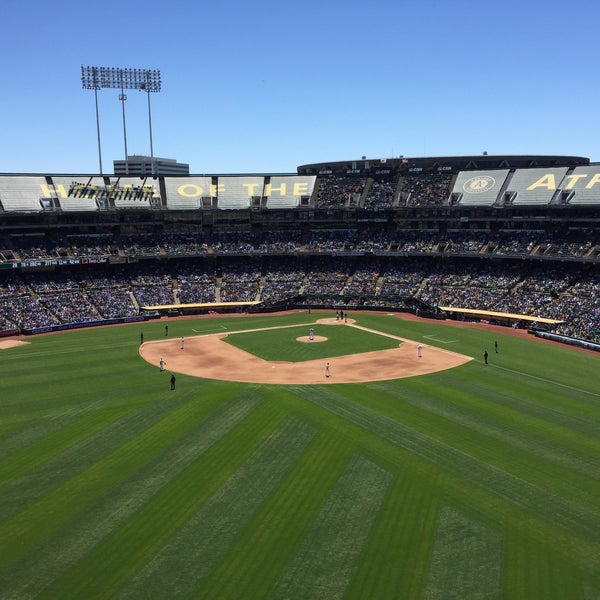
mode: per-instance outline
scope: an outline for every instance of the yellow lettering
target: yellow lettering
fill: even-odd
[[[294,183],[293,190],[293,196],[304,196],[308,195],[308,186],[306,182],[296,182],[298,183]]]
[[[52,196],[52,195],[49,189],[46,185],[40,185],[41,190],[44,198],[51,198]]]
[[[52,190],[45,185],[41,183],[40,188],[44,198],[48,198],[55,197],[58,195],[66,199],[69,196],[65,190],[64,186],[61,185],[55,186],[56,190]]]
[[[281,184],[280,187],[273,187],[270,183],[265,186],[265,196],[270,197],[274,191],[275,192],[282,196],[286,196],[286,184],[284,183]]]
[[[215,184],[211,184],[210,189],[211,197],[216,197],[218,193],[219,192],[223,192],[225,191],[224,184],[220,183]]]
[[[570,181],[565,185],[564,189],[570,190],[571,189],[575,186],[579,179],[587,177],[587,174],[574,174],[566,176],[568,177],[565,178]]]
[[[257,184],[247,183],[243,183],[242,186],[246,188],[249,197],[252,197],[256,195],[255,192],[255,188],[259,185]]]
[[[55,187],[57,195],[63,198],[67,198],[68,194],[65,188],[62,184],[58,185],[55,185]]]
[[[194,184],[184,184],[177,189],[177,193],[181,196],[190,198],[201,197],[203,192],[203,188]]]
[[[600,174],[594,174],[590,181],[586,184],[585,188],[587,189],[591,189],[594,185],[600,182]]]
[[[549,190],[556,189],[555,179],[553,174],[544,175],[544,176],[527,188],[528,192],[538,187],[544,187]]]

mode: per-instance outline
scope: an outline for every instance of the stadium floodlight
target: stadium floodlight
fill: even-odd
[[[126,166],[128,158],[125,115],[125,101],[127,97],[123,90],[130,89],[136,89],[140,91],[145,91],[148,95],[148,106],[151,160],[153,174],[154,166],[150,96],[151,92],[160,92],[162,86],[160,71],[156,69],[141,69],[82,66],[82,88],[87,89],[93,89],[96,97],[96,110],[100,164],[100,170],[102,174],[97,96],[97,90],[107,88],[120,89],[119,99],[122,104],[122,113]]]

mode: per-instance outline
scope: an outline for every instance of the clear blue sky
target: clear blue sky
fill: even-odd
[[[294,172],[298,164],[367,158],[480,154],[575,154],[600,162],[600,103],[599,30],[600,4],[596,0],[571,2],[516,0],[499,2],[460,0],[305,1],[203,2],[194,0],[81,2],[73,0],[41,1],[3,0],[0,42],[2,89],[0,96],[0,173],[97,173],[99,169],[93,92],[81,89],[81,65],[161,69],[163,90],[151,96],[154,155],[189,163],[191,173]],[[117,90],[99,91],[103,170],[112,173],[112,161],[124,157],[122,114]],[[150,154],[146,94],[131,89],[126,104],[128,154]]]

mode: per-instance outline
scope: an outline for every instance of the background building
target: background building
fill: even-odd
[[[174,159],[136,155],[127,156],[127,160],[117,160],[113,161],[114,169],[114,174],[118,176],[142,176],[167,175],[189,175],[189,164],[179,163]]]

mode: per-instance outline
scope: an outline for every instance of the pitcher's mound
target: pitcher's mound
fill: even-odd
[[[310,340],[310,336],[303,336],[296,338],[296,341],[305,343],[322,342],[326,341],[329,339],[327,337],[314,335],[312,340],[311,338]]]

